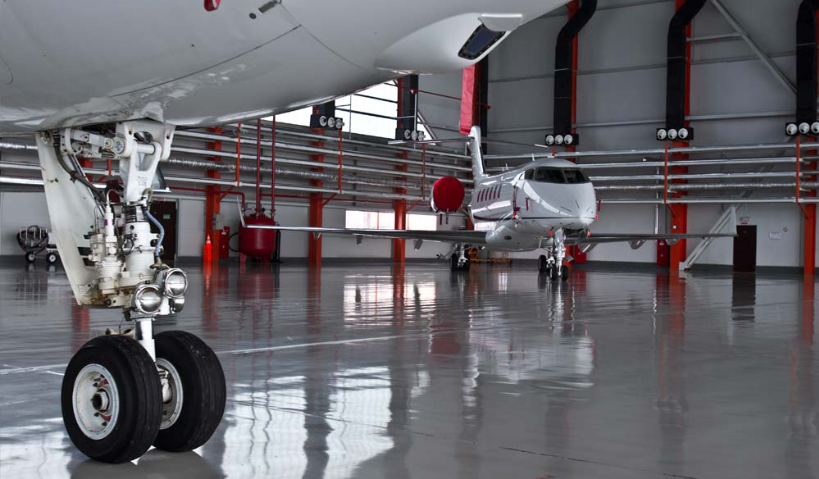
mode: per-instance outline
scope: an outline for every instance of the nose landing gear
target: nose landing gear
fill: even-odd
[[[174,127],[146,121],[97,126],[93,130],[66,129],[59,132],[42,132],[36,135],[48,206],[57,246],[76,299],[79,305],[118,308],[133,327],[133,334],[118,333],[95,338],[84,345],[70,361],[62,384],[61,401],[63,419],[69,436],[77,448],[90,457],[103,462],[120,463],[140,457],[152,444],[160,449],[176,452],[189,451],[202,445],[212,436],[223,416],[226,396],[224,373],[214,352],[198,337],[178,331],[153,335],[153,319],[183,310],[188,282],[183,270],[165,265],[161,259],[163,230],[149,210],[156,184],[158,163],[169,156]],[[116,199],[91,183],[79,165],[78,157],[119,160],[124,186]],[[151,231],[151,222],[159,229],[159,235]]]
[[[554,246],[548,250],[548,255],[540,255],[538,261],[538,267],[539,273],[548,275],[551,280],[555,281],[559,278],[564,282],[568,281],[570,274],[569,268],[564,265],[563,261],[566,256],[565,239],[563,229],[557,229],[554,235]]]
[[[458,245],[455,249],[450,258],[452,271],[469,271],[470,267],[470,261],[466,254],[466,248],[462,245]]]

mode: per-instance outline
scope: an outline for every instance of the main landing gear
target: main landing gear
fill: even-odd
[[[548,249],[548,255],[540,255],[538,261],[538,267],[539,273],[548,275],[551,280],[556,281],[560,279],[564,282],[568,281],[570,274],[569,268],[564,265],[563,261],[566,256],[565,251],[565,237],[562,229],[557,229],[554,235],[554,246]]]
[[[53,234],[76,300],[80,305],[119,308],[133,329],[95,338],[86,343],[70,361],[63,379],[61,401],[63,419],[69,436],[78,449],[93,459],[114,464],[140,458],[151,446],[174,452],[190,451],[204,444],[219,426],[225,408],[226,394],[224,373],[214,352],[200,339],[190,333],[174,331],[153,335],[153,320],[158,316],[180,312],[184,306],[188,280],[182,269],[168,267],[161,260],[163,228],[149,212],[159,162],[168,157],[174,128],[147,120],[94,127],[84,130],[68,128],[58,132],[42,132],[36,136]],[[88,180],[77,158],[118,160],[123,189],[102,191]],[[151,223],[159,230],[159,235],[151,232]]]

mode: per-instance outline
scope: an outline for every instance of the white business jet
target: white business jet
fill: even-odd
[[[0,136],[35,134],[54,237],[75,297],[80,306],[118,308],[133,329],[91,339],[70,361],[63,380],[61,403],[64,422],[71,441],[86,455],[104,462],[126,462],[141,456],[151,445],[167,451],[188,451],[205,444],[220,423],[225,405],[225,379],[216,354],[200,339],[181,330],[153,335],[154,317],[183,309],[188,279],[182,270],[164,265],[159,258],[164,234],[148,209],[159,183],[156,169],[170,154],[175,128],[245,121],[318,104],[406,74],[456,71],[479,61],[513,30],[563,4],[568,0],[308,0],[143,0],[132,2],[106,0],[44,1],[0,1]],[[87,180],[79,160],[117,160],[124,186],[121,191],[101,191]],[[161,233],[151,233],[151,222]]]
[[[366,237],[396,238],[414,240],[416,250],[425,241],[450,242],[455,246],[447,256],[454,270],[465,270],[469,268],[469,259],[465,253],[468,247],[479,247],[502,252],[513,252],[545,250],[546,254],[539,256],[539,271],[556,279],[569,280],[569,269],[564,266],[567,246],[578,246],[582,252],[587,252],[599,243],[629,242],[635,250],[647,241],[664,239],[671,243],[688,238],[712,238],[736,236],[736,219],[728,227],[734,230],[719,234],[592,234],[590,227],[597,218],[597,202],[593,184],[578,165],[562,159],[540,159],[503,173],[491,176],[485,173],[481,150],[481,128],[472,127],[469,140],[472,158],[474,187],[467,211],[475,230],[445,231],[423,231],[242,225],[249,228],[268,229]],[[435,182],[431,197],[431,209],[439,211],[435,198],[458,196],[463,201],[463,188],[456,178],[447,177]]]

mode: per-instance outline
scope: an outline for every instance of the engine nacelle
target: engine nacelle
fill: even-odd
[[[430,206],[434,212],[453,213],[459,210],[463,202],[465,195],[465,189],[462,183],[456,177],[443,177],[435,182],[432,189],[431,202]]]

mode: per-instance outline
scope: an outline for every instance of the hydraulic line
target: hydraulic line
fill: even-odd
[[[148,208],[143,208],[143,211],[146,217],[159,231],[159,235],[155,249],[154,253],[154,257],[159,260],[161,253],[161,249],[165,234],[164,228],[161,224],[150,212]]]

